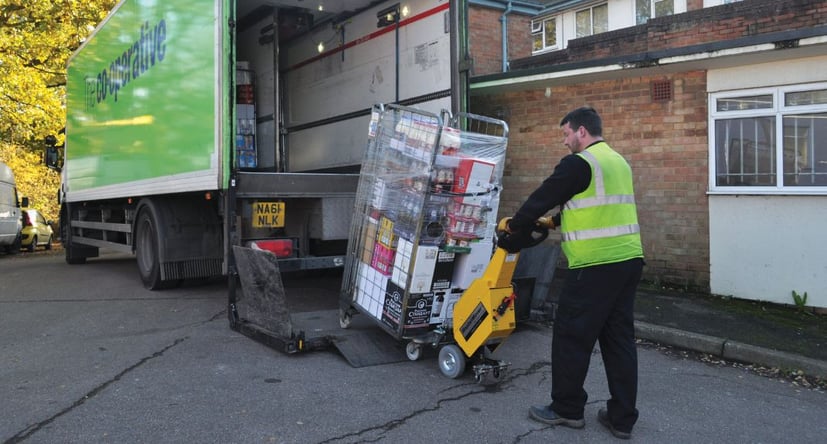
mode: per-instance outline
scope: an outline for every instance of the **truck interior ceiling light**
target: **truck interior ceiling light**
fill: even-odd
[[[384,9],[377,12],[377,27],[381,28],[397,23],[399,18],[400,11],[400,7],[399,3]]]

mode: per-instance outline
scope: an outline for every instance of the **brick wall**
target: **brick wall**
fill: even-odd
[[[552,87],[548,99],[542,89],[472,97],[472,112],[501,117],[509,123],[510,133],[499,216],[511,215],[568,151],[563,144],[558,122],[569,110],[585,105],[594,106],[604,119],[604,136],[612,146],[629,160],[635,174],[636,196],[647,264],[644,279],[708,291],[709,287],[708,208],[706,195],[708,168],[706,75],[702,70],[665,76],[643,77],[566,86]],[[650,85],[653,80],[672,81],[674,98],[667,102],[653,102],[650,98]]]
[[[603,57],[628,55],[716,42],[778,32],[804,29],[827,24],[827,0],[745,0],[709,8],[691,9],[684,13],[651,19],[645,24],[611,31],[569,41],[567,49],[512,61],[512,69],[523,69],[563,63],[592,60]]]
[[[473,6],[469,10],[469,44],[473,65],[472,76],[496,73],[502,72],[502,25],[501,20],[504,10]],[[531,56],[532,42],[530,31],[531,17],[516,13],[507,14],[508,40],[507,52],[509,60],[523,58]]]

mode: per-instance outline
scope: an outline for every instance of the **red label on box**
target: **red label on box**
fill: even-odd
[[[381,273],[386,276],[391,276],[393,264],[394,262],[395,250],[392,249],[385,246],[380,243],[375,243],[373,255],[371,261],[371,267],[372,267]]]

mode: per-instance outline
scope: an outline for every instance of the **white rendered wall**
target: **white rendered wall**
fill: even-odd
[[[808,294],[807,306],[827,307],[827,210],[827,196],[792,196],[788,195],[756,196],[711,194],[709,198],[710,238],[710,283],[712,293],[747,299],[793,304],[792,291]],[[709,70],[707,78],[708,93],[824,81],[827,67],[827,57],[821,56],[779,62],[747,65],[730,69]]]
[[[763,196],[709,195],[711,292],[715,294],[753,300],[769,301],[776,303],[793,304],[792,291],[802,294],[808,292],[807,306],[827,308],[827,216],[827,196]]]

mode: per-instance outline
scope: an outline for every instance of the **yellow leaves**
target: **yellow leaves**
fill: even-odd
[[[14,173],[20,197],[29,197],[31,207],[39,209],[48,220],[57,220],[59,208],[56,197],[59,184],[59,174],[46,168],[42,163],[40,155],[18,146],[0,142],[0,160],[6,163]]]
[[[66,62],[81,40],[87,36],[89,28],[95,26],[115,4],[116,0],[73,1],[69,0],[11,0],[0,3],[0,90],[0,134],[4,135],[6,141],[34,147],[46,134],[55,133],[65,125],[64,104],[66,74]]]
[[[81,43],[116,4],[119,0],[0,0],[0,159],[10,165],[16,176],[21,196],[31,197],[32,205],[40,209],[51,219],[57,218],[56,194],[59,182],[58,174],[45,168],[41,161],[44,146],[43,137],[56,134],[65,126],[65,89],[67,60]]]

